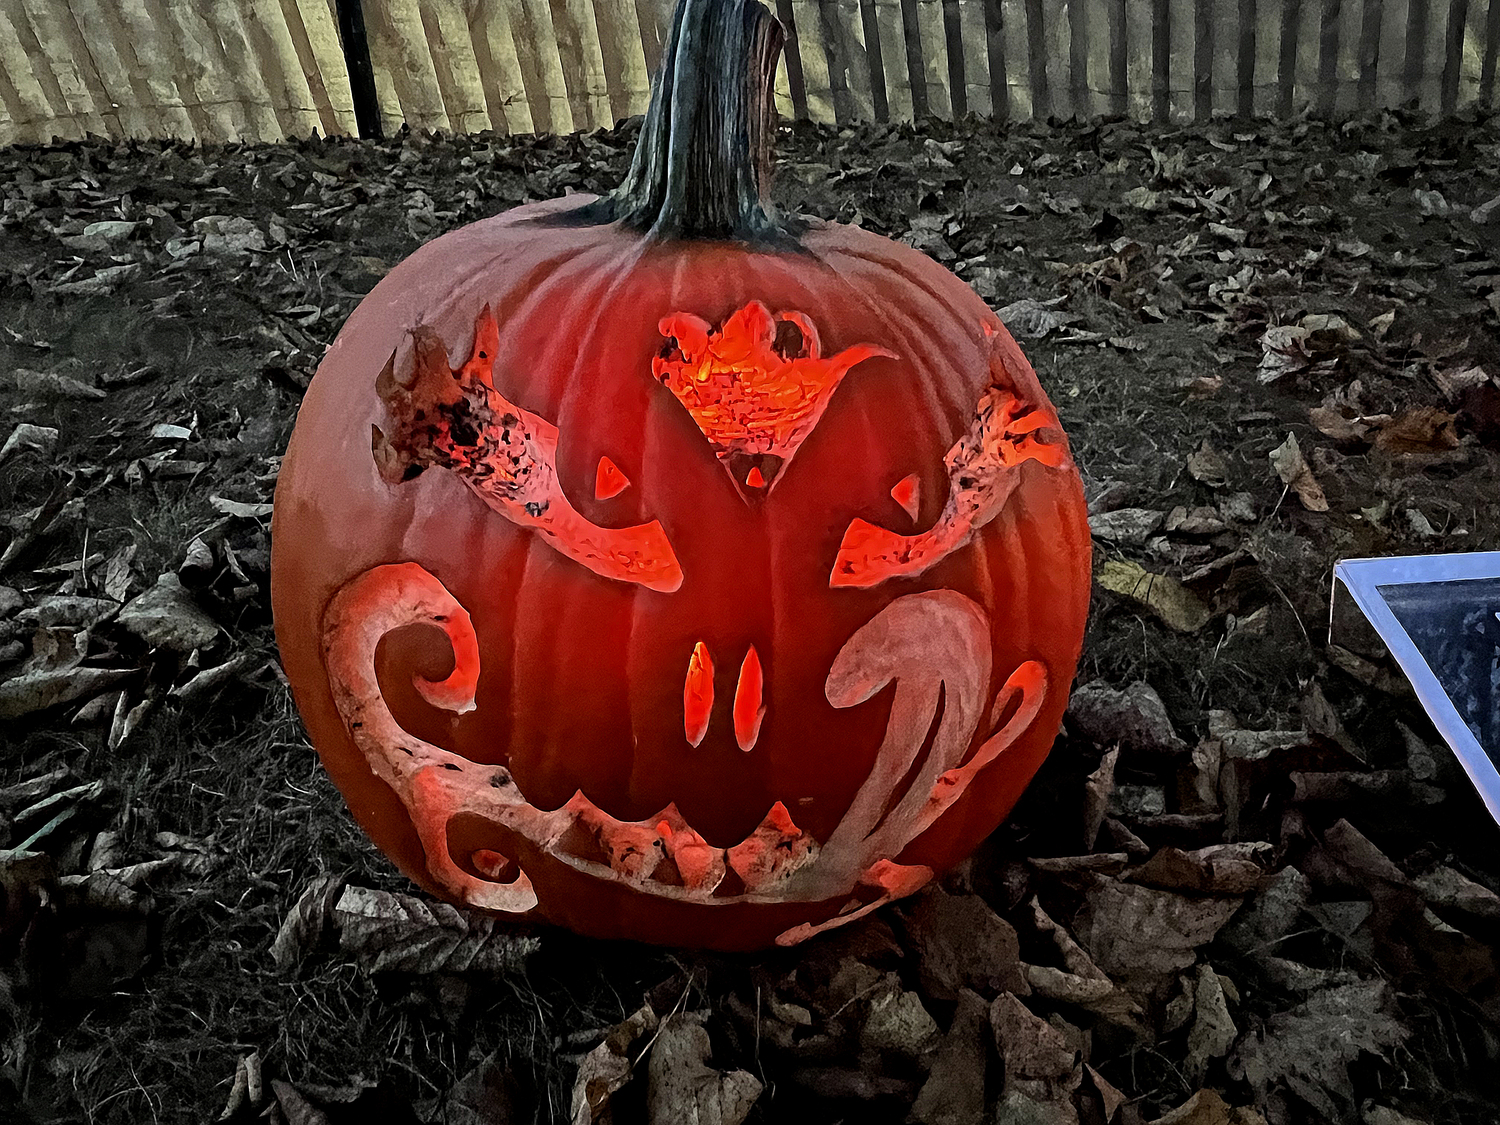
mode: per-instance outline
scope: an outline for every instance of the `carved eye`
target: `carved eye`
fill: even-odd
[[[596,472],[595,483],[595,500],[606,500],[615,497],[629,487],[631,482],[608,456],[601,456]]]
[[[399,367],[394,353],[375,383],[392,423],[390,433],[373,428],[372,448],[377,468],[388,484],[400,484],[435,466],[452,471],[493,511],[518,525],[536,530],[550,546],[600,575],[664,592],[676,591],[683,581],[682,568],[659,521],[612,529],[592,523],[573,507],[559,485],[556,458],[558,427],[507,399],[495,388],[492,375],[499,344],[499,329],[492,311],[487,305],[477,318],[470,358],[458,368],[450,368],[446,347],[436,331],[423,325],[411,331],[411,347]],[[628,487],[629,481],[607,456],[600,461],[596,475],[596,497],[607,498]]]
[[[948,493],[942,512],[929,529],[911,534],[900,533],[859,518],[852,520],[845,532],[830,578],[830,587],[870,587],[894,577],[920,574],[969,541],[972,535],[996,516],[1020,481],[1019,467],[1030,461],[1057,469],[1069,463],[1065,439],[1050,406],[1039,406],[1016,396],[1013,383],[992,361],[992,381],[982,393],[966,433],[949,450],[943,460],[948,469]],[[893,486],[891,496],[915,521],[921,501],[918,476],[912,473]]]

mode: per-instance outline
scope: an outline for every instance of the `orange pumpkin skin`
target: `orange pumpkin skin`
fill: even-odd
[[[519,208],[436,239],[396,267],[355,310],[311,382],[280,472],[273,525],[272,599],[283,663],[314,745],[359,824],[408,877],[433,893],[495,910],[518,868],[529,894],[502,908],[592,935],[736,950],[790,942],[912,889],[969,853],[1009,812],[1056,738],[1080,648],[1089,594],[1090,543],[1080,481],[1037,377],[991,310],[963,283],[921,253],[856,228],[812,223],[794,252],[728,240],[652,240],[624,224],[560,225],[552,220],[590,201],[578,196]],[[565,540],[500,511],[452,466],[381,476],[381,443],[396,432],[390,390],[430,356],[439,339],[449,367],[490,381],[499,397],[556,427],[554,496],[599,532],[658,524],[681,578],[650,586],[580,562]],[[865,346],[766,488],[745,485],[743,459],[717,457],[708,432],[661,374],[665,318],[688,313],[717,329],[747,307],[803,316],[828,357]],[[343,684],[360,607],[381,602],[384,581],[421,569],[469,615],[476,651],[455,661],[444,622],[390,631],[374,658],[381,690],[363,695]],[[847,858],[851,810],[870,804],[875,774],[898,757],[907,766],[945,738],[953,757],[938,777],[901,768],[875,813],[905,809],[888,854]],[[929,545],[960,523],[920,566],[858,555],[862,522]],[[695,746],[684,681],[697,645],[712,656],[711,699]],[[478,675],[467,712],[431,706],[412,677],[443,678]],[[471,764],[521,805],[481,814],[487,787],[422,804],[432,785],[471,785]],[[350,707],[386,708],[410,745],[381,744]],[[764,679],[749,750],[742,667],[753,647]],[[983,428],[979,416],[1002,400],[1020,422]],[[893,718],[895,696],[911,687],[915,718]],[[968,436],[981,438],[970,462],[945,460]],[[892,806],[912,775],[925,788]]]

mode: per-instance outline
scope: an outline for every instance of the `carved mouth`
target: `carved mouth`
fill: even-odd
[[[522,837],[545,854],[591,877],[651,895],[707,906],[848,900],[834,918],[785,932],[777,941],[787,945],[848,921],[919,888],[933,876],[929,867],[899,864],[898,857],[954,803],[976,776],[1030,728],[1047,692],[1044,665],[1029,660],[1012,673],[990,707],[985,704],[992,663],[989,619],[973,601],[951,590],[909,594],[889,604],[850,638],[833,662],[824,691],[833,707],[852,708],[896,681],[888,728],[870,773],[831,838],[821,844],[797,826],[780,801],[746,839],[728,849],[711,846],[671,804],[645,821],[623,821],[603,811],[580,791],[556,811],[539,810],[527,801],[506,767],[476,763],[413,736],[398,725],[380,693],[375,670],[375,649],[385,632],[421,623],[443,629],[454,651],[454,669],[444,681],[414,680],[415,688],[431,705],[461,713],[472,709],[479,672],[478,643],[468,613],[439,581],[417,563],[373,567],[339,589],[324,615],[324,651],[335,703],[353,742],[407,808],[424,846],[429,873],[453,898],[484,909],[524,915],[538,906],[537,892],[519,862],[487,848],[461,863],[451,853],[450,824],[468,816]],[[964,760],[981,721],[1009,713],[1004,726]],[[942,718],[924,760],[917,762],[942,697]],[[875,890],[875,899],[855,894],[862,887]]]

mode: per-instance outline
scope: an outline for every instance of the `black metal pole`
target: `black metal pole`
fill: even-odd
[[[357,129],[362,138],[381,138],[383,134],[361,0],[336,0],[340,36],[350,82]]]

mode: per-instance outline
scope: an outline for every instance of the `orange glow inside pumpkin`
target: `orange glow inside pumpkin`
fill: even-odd
[[[704,642],[698,641],[690,657],[684,688],[684,726],[687,740],[694,747],[698,746],[706,735],[713,706],[714,695],[712,658]]]
[[[915,472],[905,477],[892,488],[890,494],[895,501],[905,510],[909,517],[915,520],[918,514],[920,505],[919,484],[919,477]]]
[[[892,354],[876,346],[861,343],[824,359],[816,328],[808,317],[792,310],[773,314],[761,301],[751,301],[717,327],[692,313],[677,312],[660,319],[659,330],[667,341],[652,362],[653,375],[681,402],[723,460],[732,454],[766,454],[789,459],[820,419],[834,391],[850,368],[865,359]],[[762,487],[762,483],[747,479],[749,486]]]
[[[737,742],[741,750],[747,752],[755,745],[765,710],[763,699],[764,685],[763,669],[756,649],[751,646],[741,667],[733,709],[733,719]]]
[[[595,489],[595,499],[602,500],[613,498],[629,487],[630,482],[628,478],[608,456],[601,456],[596,472]]]

